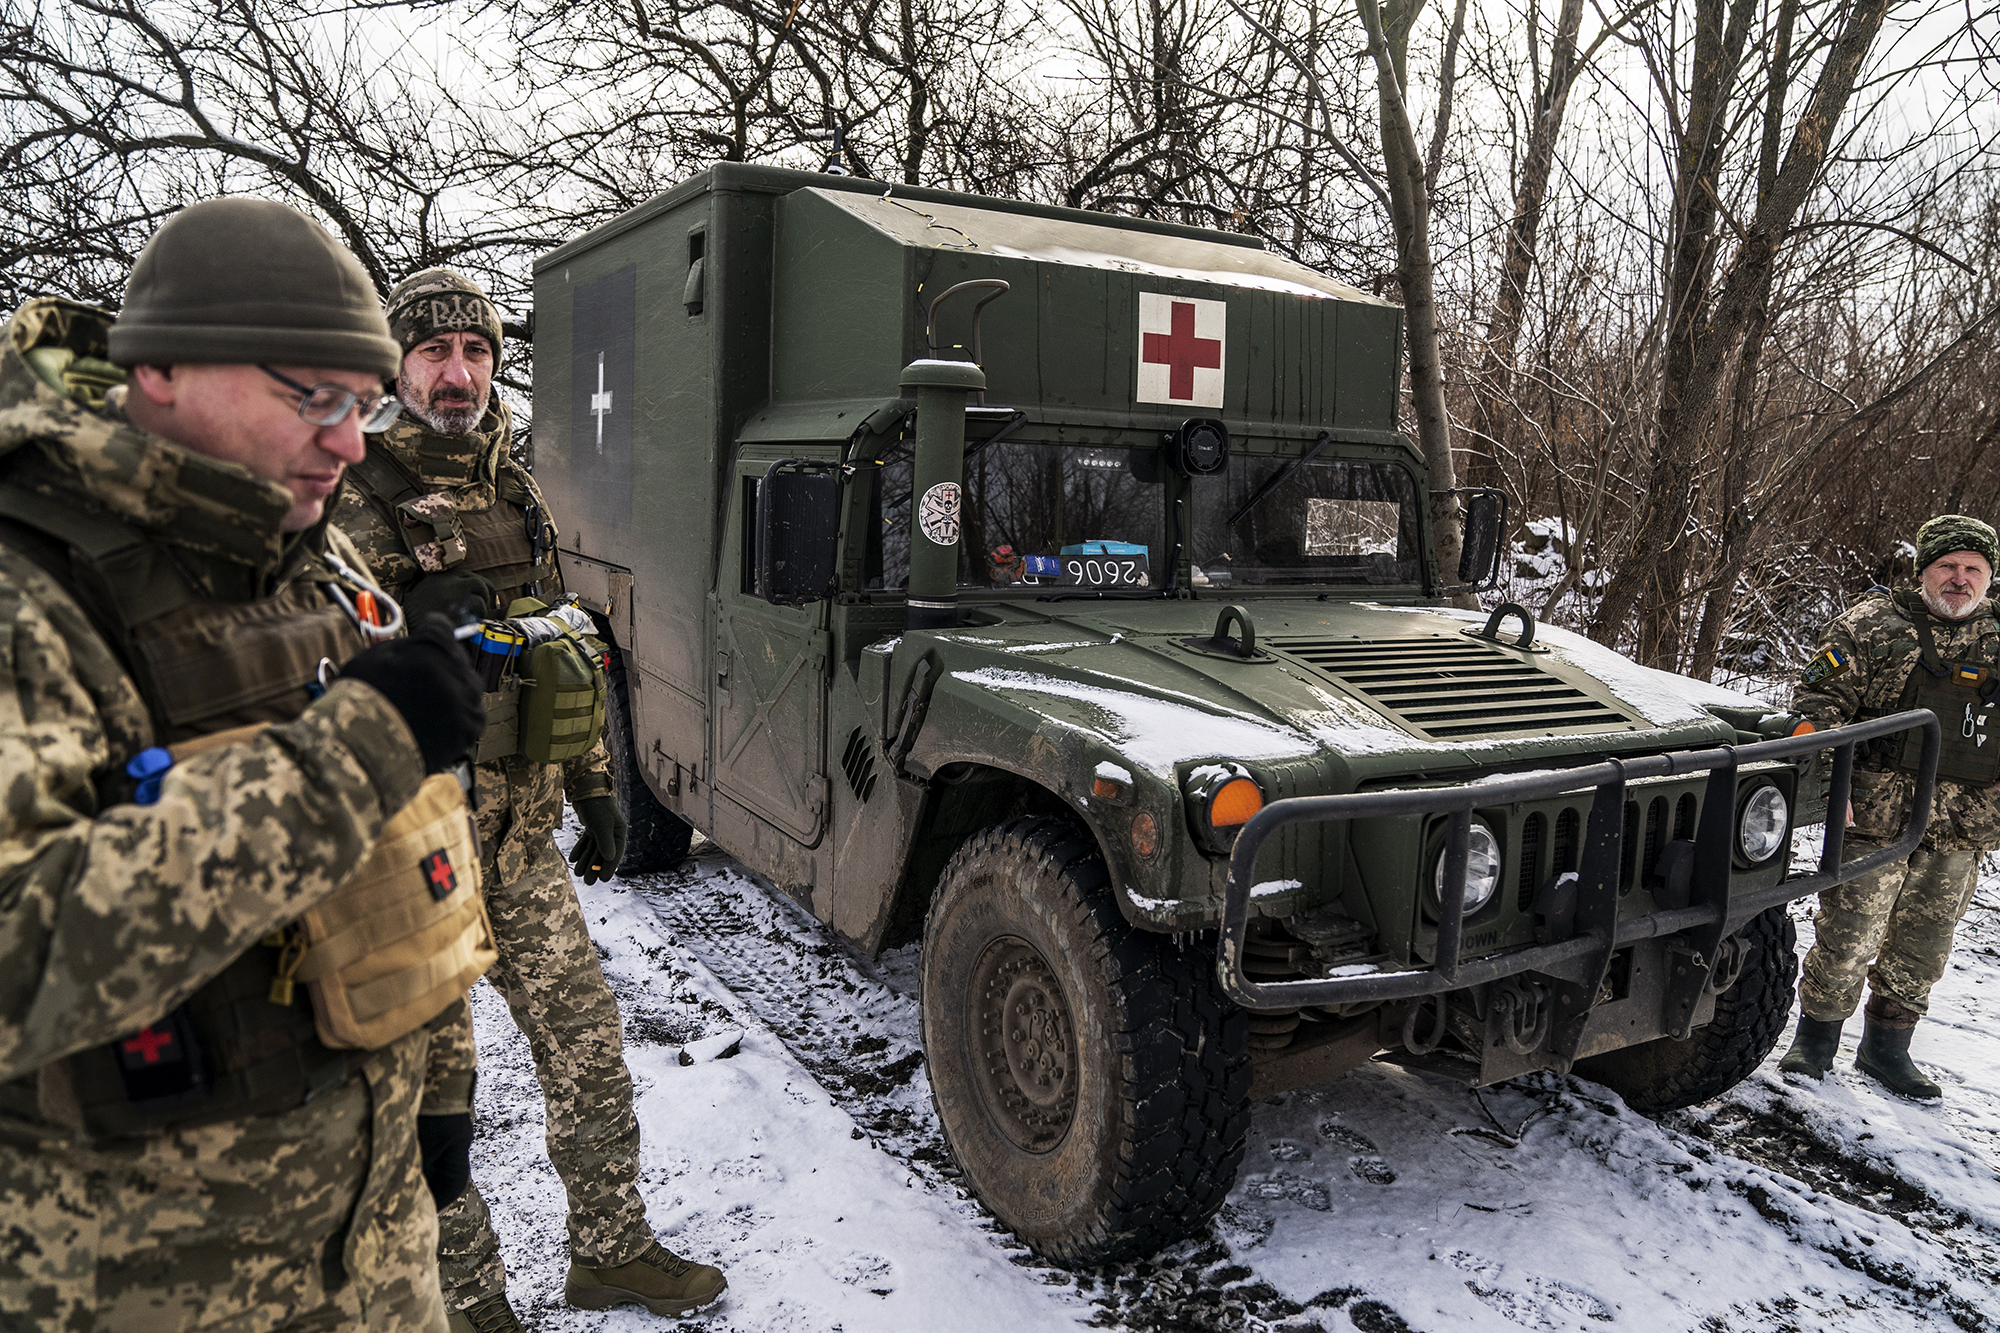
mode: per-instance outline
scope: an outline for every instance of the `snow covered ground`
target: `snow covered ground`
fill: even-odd
[[[1850,1024],[1840,1069],[1821,1086],[1791,1087],[1767,1066],[1720,1102],[1652,1122],[1594,1084],[1545,1076],[1475,1092],[1397,1065],[1373,1063],[1326,1085],[1260,1102],[1238,1186],[1210,1233],[1144,1263],[1074,1274],[1041,1267],[958,1188],[932,1113],[918,1047],[912,950],[864,962],[712,847],[674,873],[579,889],[621,1006],[645,1139],[643,1187],[661,1237],[678,1252],[723,1266],[732,1286],[720,1306],[677,1327],[709,1333],[1021,1333],[1068,1328],[1393,1333],[1397,1330],[1697,1330],[2000,1330],[2000,873],[1988,873],[1914,1050],[1947,1091],[1942,1109],[1900,1101],[1848,1068],[1859,1023]],[[563,1307],[563,1193],[541,1147],[542,1113],[525,1047],[496,995],[482,985],[473,998],[483,1054],[475,1167],[503,1238],[515,1308],[535,1330],[674,1328],[636,1308],[588,1314]],[[740,1029],[737,1053],[719,1059],[712,1049]],[[1807,908],[1798,905],[1802,949],[1811,937]]]

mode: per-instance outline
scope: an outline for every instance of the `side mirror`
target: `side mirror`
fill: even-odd
[[[800,606],[826,598],[834,591],[840,514],[838,504],[838,465],[801,460],[785,460],[773,463],[758,486],[755,519],[754,561],[757,593],[773,605]]]
[[[1473,489],[1459,492],[1466,498],[1462,527],[1462,552],[1457,575],[1459,583],[1475,591],[1485,591],[1497,587],[1508,506],[1506,493],[1493,489]]]

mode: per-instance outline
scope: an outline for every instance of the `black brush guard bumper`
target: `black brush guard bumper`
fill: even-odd
[[[1266,806],[1242,828],[1232,851],[1218,961],[1219,980],[1232,1000],[1252,1010],[1413,1000],[1532,972],[1548,977],[1566,995],[1565,1012],[1578,1032],[1618,949],[1635,941],[1673,937],[1684,963],[1672,986],[1671,1007],[1690,1016],[1721,957],[1721,945],[1761,912],[1846,882],[1910,855],[1924,835],[1930,816],[1941,737],[1940,721],[1929,710],[1914,710],[1830,730],[1742,745],[1604,761],[1569,770],[1451,786],[1283,799]],[[1334,978],[1254,983],[1243,972],[1254,864],[1266,838],[1289,823],[1449,813],[1436,957],[1430,967]],[[1574,917],[1554,922],[1554,939],[1466,962],[1459,956],[1472,810],[1593,789],[1575,887]],[[1816,873],[1790,876],[1771,888],[1731,895],[1738,769],[1745,764],[1797,758],[1830,748],[1834,754],[1820,862]],[[1690,905],[1619,919],[1625,786],[1631,780],[1705,772],[1710,776],[1696,832]],[[1925,732],[1911,815],[1898,842],[1842,864],[1845,828],[1856,744],[1918,728]]]

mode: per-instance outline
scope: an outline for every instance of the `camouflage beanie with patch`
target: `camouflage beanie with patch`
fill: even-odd
[[[497,365],[504,346],[499,312],[485,292],[473,280],[446,268],[432,268],[410,275],[397,284],[387,301],[387,315],[392,332],[405,355],[419,344],[441,333],[472,332],[487,337]]]
[[[400,369],[401,355],[384,318],[373,282],[357,258],[308,216],[282,203],[250,197],[224,197],[193,204],[167,221],[142,249],[127,283],[123,307],[108,336],[108,359],[117,366],[258,363],[361,372],[393,379]]]
[[[1916,569],[1919,574],[1943,556],[1959,551],[1976,552],[1985,558],[1990,568],[2000,565],[2000,537],[1992,526],[1971,516],[1954,514],[1934,517],[1922,525],[1916,537]]]

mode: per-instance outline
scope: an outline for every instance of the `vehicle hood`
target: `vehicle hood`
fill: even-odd
[[[1338,790],[1380,778],[1438,776],[1458,771],[1698,746],[1734,740],[1734,729],[1705,710],[1704,703],[1755,708],[1762,700],[1644,667],[1574,633],[1537,625],[1533,652],[1509,646],[1520,626],[1511,620],[1496,643],[1468,636],[1486,616],[1436,607],[1286,599],[1246,602],[1260,656],[1252,661],[1201,649],[1214,631],[1220,604],[1213,602],[1090,602],[1068,607],[1034,604],[981,608],[988,623],[943,633],[907,636],[900,651],[934,652],[942,692],[973,708],[1001,713],[1042,733],[1073,732],[1126,763],[1169,779],[1178,767],[1206,761],[1316,761]],[[1550,699],[1569,701],[1554,726],[1537,713]],[[1485,706],[1507,698],[1527,698],[1532,707]]]

